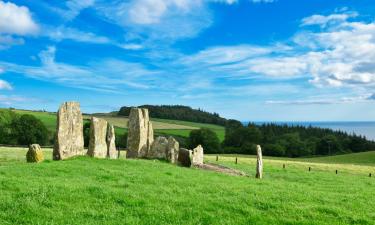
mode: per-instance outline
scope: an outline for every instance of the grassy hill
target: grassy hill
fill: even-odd
[[[375,219],[375,197],[373,193],[375,182],[374,177],[368,178],[368,172],[375,172],[374,161],[371,165],[361,160],[359,154],[354,161],[358,165],[324,163],[325,161],[336,162],[333,157],[308,159],[297,161],[284,158],[265,158],[264,163],[265,178],[261,181],[253,178],[255,170],[255,159],[251,157],[239,157],[238,164],[234,164],[234,156],[220,156],[218,163],[242,170],[248,173],[251,177],[237,177],[196,169],[182,168],[157,160],[103,160],[81,157],[63,161],[46,161],[40,164],[28,164],[24,162],[26,150],[14,148],[0,148],[0,224],[174,224],[372,224]],[[207,156],[204,161],[215,162],[215,156]],[[44,149],[46,156],[50,159],[51,149]],[[360,154],[370,154],[362,157],[375,156],[374,152]],[[311,173],[306,169],[313,165]],[[340,158],[341,162],[345,163],[345,158]],[[282,169],[282,164],[286,164],[286,168]],[[338,167],[339,173],[334,172]]]
[[[221,141],[224,140],[225,131],[224,127],[216,125],[183,121],[162,119],[152,118],[153,126],[157,135],[176,135],[184,137],[188,137],[191,130],[196,129],[203,128],[201,127],[209,128],[215,131]],[[42,121],[51,132],[55,132],[56,128],[56,113],[22,110],[12,110],[19,114],[29,114],[33,115]],[[94,116],[105,119],[116,127],[116,132],[120,134],[126,132],[128,119],[127,117],[119,116],[111,116],[103,114]],[[84,119],[89,120],[92,115],[84,115]]]

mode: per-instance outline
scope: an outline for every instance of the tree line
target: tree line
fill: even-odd
[[[193,122],[204,123],[215,124],[225,126],[227,119],[220,117],[219,113],[214,113],[206,112],[200,109],[192,109],[191,107],[179,105],[142,105],[138,108],[147,108],[149,111],[149,116],[153,118],[168,119],[179,120]],[[123,116],[129,116],[131,107],[123,106],[118,113],[118,115]]]

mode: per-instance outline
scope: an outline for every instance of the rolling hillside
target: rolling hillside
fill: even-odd
[[[225,131],[224,127],[217,125],[191,122],[174,120],[163,119],[151,118],[156,135],[175,135],[184,137],[188,137],[191,130],[196,129],[203,128],[201,127],[209,128],[215,131],[221,141],[224,140]],[[33,115],[42,121],[51,132],[55,132],[56,128],[56,113],[22,110],[12,110],[19,114],[29,114]],[[102,118],[113,124],[116,128],[116,133],[122,134],[122,133],[126,132],[128,119],[127,117],[119,116],[110,116],[101,114],[103,115],[94,115],[97,117]],[[84,119],[89,120],[92,115],[84,115]]]
[[[375,199],[373,192],[375,186],[374,177],[368,177],[369,172],[375,172],[375,167],[359,161],[358,165],[338,164],[326,164],[322,162],[333,158],[321,159],[320,163],[308,161],[295,161],[285,158],[265,158],[264,163],[264,180],[254,179],[255,159],[239,157],[238,164],[234,164],[234,157],[219,157],[218,163],[245,171],[250,177],[237,177],[204,170],[184,168],[156,160],[113,160],[79,157],[64,161],[50,161],[51,149],[43,149],[48,160],[39,164],[25,164],[26,149],[14,148],[0,148],[0,224],[186,224],[373,224],[374,218]],[[206,156],[205,162],[215,162],[215,156]],[[306,169],[310,166],[314,169],[310,172]],[[336,176],[335,169],[340,170]],[[287,164],[284,170],[282,164]]]

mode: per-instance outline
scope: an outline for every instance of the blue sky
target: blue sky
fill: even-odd
[[[80,101],[83,112],[106,112],[116,110],[122,105],[161,104],[180,104],[215,112],[227,118],[257,121],[360,121],[375,120],[375,2],[371,0],[297,0],[131,0],[127,1],[81,0],[59,1],[0,1],[0,107],[10,107],[56,111],[61,102],[72,100]]]

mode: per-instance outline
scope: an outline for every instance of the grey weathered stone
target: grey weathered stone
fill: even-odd
[[[184,148],[180,148],[178,152],[178,164],[185,167],[191,167],[192,163],[191,161],[192,159],[192,155],[194,153],[190,150]]]
[[[161,159],[165,159],[167,158],[168,144],[168,139],[164,137],[160,136],[153,141],[153,142],[149,151],[148,150],[147,158]]]
[[[82,115],[80,109],[80,104],[77,102],[64,102],[60,107],[57,114],[57,122],[56,139],[54,148],[53,153],[53,160],[62,160],[73,156],[80,155],[84,155],[84,148],[83,125],[83,120]]]
[[[104,158],[107,157],[107,144],[106,140],[107,136],[107,128],[108,124],[106,120],[100,119],[101,118],[91,117],[90,135],[89,148],[87,154],[88,155],[92,157],[100,158]]]
[[[177,163],[178,159],[179,149],[179,142],[177,142],[174,138],[170,136],[168,139],[168,143],[167,152],[166,157],[167,155],[167,160],[172,163]]]
[[[40,146],[39,144],[33,144],[29,146],[29,149],[26,155],[26,158],[27,162],[32,162],[30,163],[37,162],[35,163],[42,162],[44,160],[44,156]]]
[[[107,157],[111,159],[117,159],[118,155],[118,153],[116,149],[115,138],[115,130],[113,125],[108,124],[107,131]]]
[[[197,147],[193,149],[192,163],[194,166],[203,165],[204,158],[204,154],[203,147],[200,145],[197,146]]]
[[[257,159],[256,174],[256,178],[262,179],[263,172],[263,168],[262,153],[261,146],[259,145],[257,145]]]
[[[148,109],[132,108],[130,111],[128,126],[127,154],[127,157],[131,158],[140,157],[146,157],[154,140],[153,133],[152,125],[149,120],[149,116]]]

